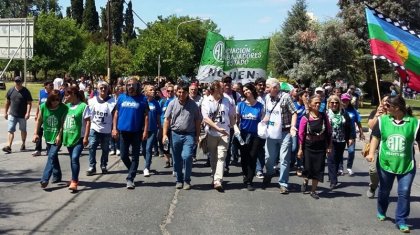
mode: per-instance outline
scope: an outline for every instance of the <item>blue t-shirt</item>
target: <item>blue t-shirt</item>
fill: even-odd
[[[361,121],[361,117],[359,113],[356,109],[352,107],[349,107],[345,109],[348,113],[351,120],[351,123],[355,124],[356,123],[360,123]]]
[[[294,100],[294,104],[296,108],[297,112],[297,117],[296,128],[298,128],[300,123],[301,118],[304,116],[305,116],[306,112],[304,111],[306,111],[305,106],[304,104],[300,105],[299,102],[295,101]]]
[[[245,102],[241,102],[237,104],[237,109],[236,111],[239,116],[240,114],[240,127],[239,125],[240,130],[246,132],[246,133],[257,134],[257,128],[258,124],[261,120],[261,116],[264,111],[264,105],[259,102],[252,106],[247,105]]]
[[[42,104],[46,102],[48,97],[48,94],[46,90],[45,89],[41,89],[39,93],[39,104]]]
[[[160,102],[161,112],[161,123],[163,127],[164,118],[164,115],[169,104],[173,99],[174,101],[175,95],[174,97],[166,98],[168,99],[163,99],[161,103]]]
[[[134,96],[130,96],[125,94],[120,94],[118,98],[117,104],[118,116],[117,129],[120,131],[134,132],[138,132],[142,130],[144,125],[144,115],[148,110],[147,98],[143,95]]]
[[[148,101],[149,113],[149,131],[157,131],[158,129],[158,122],[157,124],[158,119],[162,113],[161,109],[158,102],[154,99],[150,101]]]

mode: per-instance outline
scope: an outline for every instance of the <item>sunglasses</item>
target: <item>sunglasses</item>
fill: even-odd
[[[107,90],[109,88],[105,86],[98,88],[101,90]]]
[[[332,104],[338,104],[340,102],[329,102]]]

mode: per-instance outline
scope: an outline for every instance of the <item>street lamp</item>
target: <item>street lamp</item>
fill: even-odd
[[[210,19],[208,18],[198,18],[196,19],[195,19],[184,21],[180,23],[177,25],[176,34],[176,38],[178,38],[179,30],[180,25],[188,23],[198,21],[202,21]]]

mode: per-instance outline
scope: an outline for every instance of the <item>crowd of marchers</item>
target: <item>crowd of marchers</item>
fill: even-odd
[[[141,156],[144,157],[143,175],[150,178],[153,156],[162,156],[166,168],[172,168],[176,189],[190,190],[193,186],[191,177],[200,147],[211,173],[212,180],[211,187],[218,191],[229,190],[229,185],[222,181],[232,165],[241,165],[244,189],[255,191],[254,177],[263,179],[262,188],[271,187],[271,180],[275,177],[281,194],[289,194],[289,175],[293,171],[302,178],[301,191],[316,200],[323,196],[317,189],[318,182],[324,182],[325,175],[330,185],[330,190],[334,190],[339,184],[338,176],[354,176],[353,167],[356,139],[365,140],[358,107],[362,98],[353,85],[348,88],[325,86],[312,90],[299,87],[289,90],[282,90],[278,79],[257,78],[252,84],[233,83],[231,76],[225,75],[221,80],[205,84],[181,82],[177,84],[166,83],[161,87],[151,82],[139,82],[134,76],[120,81],[113,87],[103,80],[93,82],[82,77],[77,82],[60,79],[45,82],[40,92],[35,117],[36,125],[32,140],[36,146],[32,156],[36,157],[42,155],[42,146],[45,141],[47,157],[46,164],[40,180],[40,186],[44,189],[50,185],[62,181],[62,168],[58,154],[63,145],[67,148],[70,158],[71,177],[68,188],[77,192],[80,170],[80,157],[84,148],[89,148],[87,177],[97,173],[97,165],[103,175],[108,173],[108,155],[119,155],[127,170],[126,189],[134,189]],[[370,147],[366,159],[370,164],[369,170],[370,182],[366,195],[373,199],[378,188],[377,218],[385,221],[391,187],[396,177],[398,182],[398,199],[395,221],[401,232],[410,232],[406,222],[410,209],[410,192],[416,169],[414,149],[414,142],[420,142],[419,123],[399,94],[391,94],[383,97],[379,106],[370,113],[368,124],[371,130]],[[11,154],[14,135],[18,123],[22,141],[20,151],[26,150],[27,124],[32,108],[32,94],[23,86],[21,77],[15,77],[15,86],[9,89],[6,95],[5,118],[8,123],[8,143],[2,150]],[[96,162],[96,154],[99,147],[101,151],[100,162]],[[347,148],[347,164],[342,163]]]

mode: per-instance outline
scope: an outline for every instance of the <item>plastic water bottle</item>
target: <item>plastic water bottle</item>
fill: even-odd
[[[234,134],[235,138],[237,138],[238,142],[239,140],[240,145],[244,145],[245,143],[241,136],[239,132],[238,132]]]
[[[169,140],[167,137],[163,143],[163,149],[166,151],[170,150],[169,149]]]

